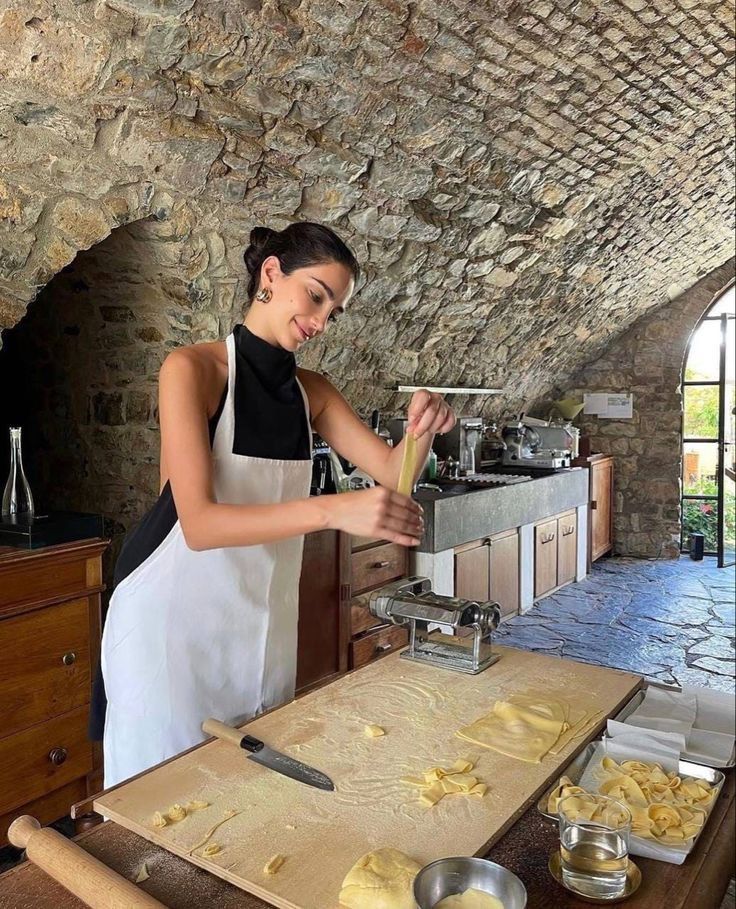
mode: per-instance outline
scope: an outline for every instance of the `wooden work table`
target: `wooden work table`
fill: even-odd
[[[145,861],[151,876],[141,887],[172,909],[200,909],[205,906],[223,909],[270,909],[270,905],[149,842],[112,822],[107,822],[79,836],[76,841],[87,851],[124,876],[131,878]],[[718,909],[733,872],[734,836],[734,773],[731,769],[709,822],[691,856],[680,866],[639,858],[635,859],[644,874],[641,888],[625,905],[631,909]],[[519,875],[528,889],[530,909],[583,909],[590,904],[578,900],[557,885],[547,870],[547,858],[557,841],[557,829],[532,807],[517,822],[487,853],[487,857],[502,864]],[[0,909],[84,909],[83,904],[32,864],[25,863],[0,876]]]

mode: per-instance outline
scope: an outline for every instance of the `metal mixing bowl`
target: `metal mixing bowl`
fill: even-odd
[[[455,857],[437,860],[422,868],[415,878],[414,887],[414,897],[420,909],[433,909],[439,901],[448,896],[460,893],[472,888],[488,893],[496,897],[502,902],[504,909],[525,909],[527,902],[526,888],[517,876],[499,864],[481,858]]]

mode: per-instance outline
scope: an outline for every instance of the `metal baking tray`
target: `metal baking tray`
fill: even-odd
[[[612,719],[623,723],[641,704],[644,699],[646,693],[646,689],[640,689]],[[728,769],[736,766],[736,743],[735,743],[728,763],[715,765],[715,769]],[[656,687],[671,691],[677,692],[682,691],[678,686],[658,685],[650,682],[647,687]],[[695,766],[701,766],[699,763]],[[702,765],[709,767],[711,765]],[[684,756],[687,753],[683,752]]]
[[[597,747],[604,740],[600,739],[590,743],[567,767],[561,770],[554,783],[547,788],[537,803],[537,808],[542,816],[554,822],[558,820],[557,815],[550,813],[547,809],[549,797],[557,785],[561,776],[568,776],[575,785],[581,778]],[[696,836],[687,843],[687,855],[692,850],[706,826],[711,815],[714,806],[720,794],[726,776],[719,770],[687,761],[681,760],[678,767],[678,774],[685,776],[690,776],[704,779],[716,788],[716,794],[712,802],[703,826]]]

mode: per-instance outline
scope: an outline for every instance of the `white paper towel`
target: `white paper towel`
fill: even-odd
[[[736,728],[736,701],[729,695],[722,692],[692,687],[683,687],[682,691],[669,691],[656,686],[649,686],[641,704],[624,722],[628,726],[650,731],[677,734],[685,739],[680,748],[683,759],[713,767],[726,767],[732,758]]]

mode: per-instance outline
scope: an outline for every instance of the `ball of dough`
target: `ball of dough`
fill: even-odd
[[[348,909],[416,909],[413,894],[413,881],[421,866],[403,853],[393,848],[385,847],[368,853],[358,860],[345,877],[339,897],[340,903]]]

